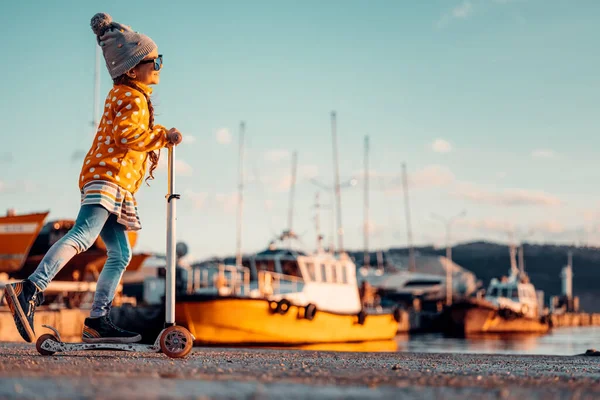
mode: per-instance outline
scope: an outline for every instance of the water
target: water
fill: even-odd
[[[591,348],[600,349],[600,327],[575,327],[573,328],[557,328],[547,334],[541,335],[487,335],[462,339],[454,338],[447,338],[440,334],[428,334],[408,336],[400,336],[396,338],[397,351],[404,352],[449,353],[476,353],[499,354],[515,354],[560,355],[569,356],[582,353]]]
[[[358,343],[320,344],[291,347],[296,349],[307,350],[355,352],[409,352],[432,353],[470,353],[493,354],[548,355],[571,356],[584,353],[589,349],[594,348],[600,350],[600,327],[576,327],[572,328],[558,328],[547,334],[540,335],[524,334],[484,335],[465,338],[448,338],[441,334],[399,335],[393,340]]]

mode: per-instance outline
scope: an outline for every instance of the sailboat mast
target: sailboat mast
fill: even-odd
[[[295,186],[296,182],[297,158],[297,152],[295,151],[292,156],[292,164],[291,179],[290,194],[288,216],[288,230],[290,237],[288,238],[290,247],[291,245],[291,238],[293,226],[292,224],[293,222],[294,197]]]
[[[333,150],[334,166],[335,192],[337,219],[338,248],[339,253],[341,254],[344,252],[343,239],[342,216],[341,209],[341,192],[340,187],[339,164],[338,156],[337,135],[336,116],[336,112],[332,110],[331,115],[332,143]]]
[[[317,253],[321,253],[323,249],[322,246],[322,237],[320,229],[320,207],[319,192],[317,191],[315,195],[315,208],[316,212],[315,217],[315,224],[317,243]]]
[[[369,137],[365,135],[364,144],[364,225],[363,229],[364,237],[364,258],[363,265],[366,269],[370,267],[369,240],[369,161],[368,157],[369,153]]]
[[[243,174],[244,139],[245,129],[245,124],[242,120],[240,124],[239,141],[239,154],[238,177],[238,195],[237,230],[236,253],[236,266],[242,266],[242,252],[241,248],[242,234],[243,198],[243,189],[244,185]]]
[[[405,207],[406,222],[407,228],[407,239],[409,251],[409,271],[415,272],[416,270],[414,250],[412,240],[412,231],[410,217],[410,209],[408,191],[408,180],[407,176],[406,163],[402,163],[402,178],[404,195]]]

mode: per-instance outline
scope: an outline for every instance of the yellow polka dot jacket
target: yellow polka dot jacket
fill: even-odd
[[[115,85],[111,90],[106,100],[102,118],[92,145],[84,160],[79,181],[80,190],[88,183],[94,181],[108,181],[116,184],[133,194],[138,190],[144,178],[146,171],[148,152],[160,149],[168,143],[166,135],[167,131],[165,127],[160,125],[154,125],[152,129],[149,128],[149,112],[147,103],[144,93],[125,85]],[[149,96],[153,90],[149,87],[138,83],[139,89]]]

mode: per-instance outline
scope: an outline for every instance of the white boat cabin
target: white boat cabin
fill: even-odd
[[[534,286],[526,280],[517,279],[515,276],[499,280],[495,278],[491,280],[490,284],[486,293],[485,299],[490,302],[501,308],[508,308],[517,313],[522,313],[525,317],[536,318],[539,314],[538,298]]]
[[[362,309],[356,278],[356,266],[349,257],[337,258],[326,252],[321,252],[309,255],[288,249],[269,249],[250,257],[244,258],[240,267],[223,263],[215,263],[196,266],[193,271],[192,293],[212,293],[224,296],[230,295],[254,297],[266,297],[273,300],[287,299],[295,305],[303,306],[313,303],[319,309],[333,312],[348,313],[357,313]]]

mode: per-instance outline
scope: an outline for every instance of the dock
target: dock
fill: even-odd
[[[39,356],[31,344],[0,343],[0,397],[5,399],[103,398],[137,399],[163,398],[244,399],[334,399],[432,398],[447,399],[555,399],[570,398],[591,399],[600,397],[600,357],[574,355],[569,357],[544,356],[394,353],[372,353],[322,352],[294,350],[237,349],[194,349],[188,358],[174,361],[161,354],[146,355],[105,351],[98,353],[75,353],[47,357]]]

